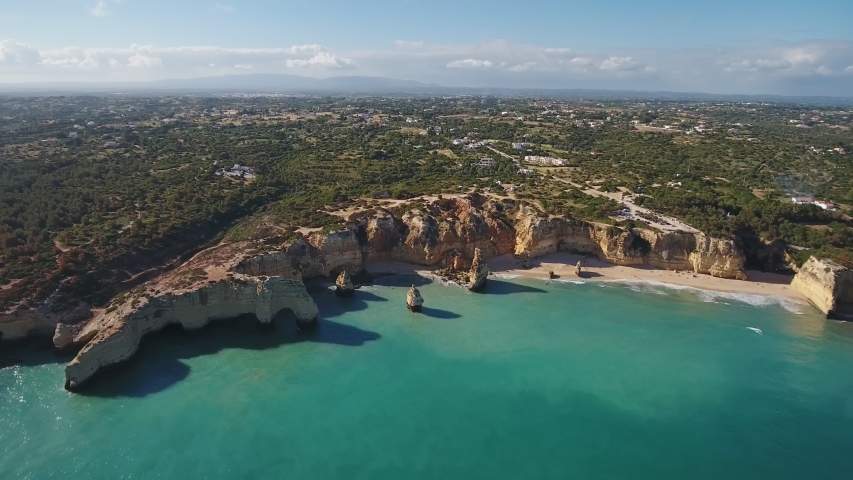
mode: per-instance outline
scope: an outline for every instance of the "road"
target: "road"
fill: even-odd
[[[690,233],[701,233],[699,230],[675,218],[662,215],[649,209],[639,206],[630,201],[624,200],[624,192],[603,192],[574,183],[568,180],[555,177],[551,177],[557,180],[571,185],[585,193],[592,196],[609,198],[621,203],[630,210],[630,216],[624,215],[622,219],[634,219],[643,221],[653,227],[663,231],[682,231]],[[660,222],[662,221],[667,222],[667,224]]]

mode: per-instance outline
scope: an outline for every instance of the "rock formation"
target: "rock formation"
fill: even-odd
[[[582,274],[582,261],[580,260],[579,259],[576,265],[575,272],[576,276],[580,277]]]
[[[34,309],[20,308],[0,315],[0,333],[5,340],[16,340],[35,335],[51,335],[58,324],[75,324],[92,316],[91,308],[88,304],[81,302],[71,308],[54,312],[49,303]]]
[[[616,227],[559,217],[544,217],[529,207],[521,207],[517,217],[515,254],[523,259],[532,258],[559,251],[566,251],[581,254],[594,255],[612,264],[628,266],[648,265],[656,268],[678,270],[687,270],[723,278],[746,278],[743,269],[745,257],[734,241],[713,238],[700,233],[676,232],[657,232],[643,229],[627,230]]]
[[[407,304],[407,308],[411,311],[416,313],[421,311],[424,301],[418,289],[414,285],[413,284],[408,292],[406,300]]]
[[[478,291],[482,289],[486,283],[489,272],[489,269],[487,263],[483,257],[480,249],[476,247],[474,254],[469,275],[469,282],[468,289],[471,291]]]
[[[343,297],[351,297],[354,293],[354,287],[349,275],[346,270],[343,270],[337,278],[336,281],[336,287],[335,291],[336,295]]]
[[[659,268],[687,270],[729,278],[742,277],[744,256],[734,242],[692,233],[623,229],[611,226],[544,215],[530,206],[475,196],[411,203],[396,215],[386,209],[369,209],[352,214],[342,230],[328,234],[318,232],[293,238],[257,235],[250,241],[219,245],[202,252],[183,265],[122,294],[85,323],[74,323],[90,311],[67,312],[64,317],[36,310],[0,315],[0,330],[7,339],[21,337],[29,333],[53,333],[56,346],[64,350],[80,350],[67,369],[67,386],[77,388],[100,368],[133,356],[142,335],[176,322],[187,328],[197,328],[218,319],[252,312],[263,325],[281,308],[292,308],[304,329],[315,322],[317,311],[302,283],[302,278],[328,276],[341,271],[353,271],[364,267],[368,259],[395,260],[452,270],[473,289],[481,287],[489,274],[485,258],[513,253],[528,263],[534,258],[550,252],[563,251],[593,255],[619,265],[649,265]],[[335,285],[345,291],[351,284],[342,272]],[[414,288],[410,307],[420,307],[423,300]]]
[[[799,269],[792,283],[793,287],[805,296],[812,305],[828,318],[847,320],[853,320],[853,271],[843,267],[829,260],[812,257]]]
[[[217,248],[204,252],[185,265],[114,299],[108,307],[83,324],[75,326],[57,324],[54,336],[55,345],[61,350],[81,348],[74,359],[66,367],[66,388],[70,390],[78,389],[102,368],[129,359],[137,350],[143,336],[171,324],[178,324],[189,330],[201,328],[214,321],[252,314],[260,326],[269,326],[274,316],[281,310],[290,309],[295,315],[299,329],[308,330],[316,326],[318,309],[306,290],[300,273],[291,269],[276,276],[248,275],[238,271],[242,255],[238,250],[247,250],[245,245],[238,249],[230,247]]]

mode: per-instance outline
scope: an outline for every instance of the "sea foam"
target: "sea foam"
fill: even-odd
[[[695,287],[678,285],[650,280],[619,279],[606,281],[608,283],[623,284],[633,291],[641,293],[649,293],[659,295],[666,295],[668,291],[683,291],[695,294],[702,302],[709,303],[729,304],[733,302],[759,307],[777,305],[794,314],[802,314],[802,304],[785,297],[777,295],[767,295],[717,291],[700,289]]]

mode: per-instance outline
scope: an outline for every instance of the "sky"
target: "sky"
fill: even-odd
[[[457,87],[582,88],[721,93],[853,96],[853,0],[717,0],[710,2],[658,0],[529,0],[525,1],[489,0],[268,0],[215,1],[195,0],[1,0],[0,5],[0,83],[61,82],[127,82],[253,73],[284,73],[319,77],[350,75],[391,77]]]

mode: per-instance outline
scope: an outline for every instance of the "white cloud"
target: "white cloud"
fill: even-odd
[[[625,72],[638,70],[644,67],[640,63],[632,57],[625,57],[611,56],[603,61],[600,65],[600,70],[611,71]]]
[[[228,13],[232,13],[234,9],[232,6],[223,4],[221,3],[217,3],[214,5],[214,9],[221,12]]]
[[[141,53],[137,53],[132,56],[128,58],[127,66],[135,68],[145,68],[158,66],[162,66],[162,61],[160,58],[146,55]]]
[[[238,64],[233,66],[236,69],[249,70],[253,69],[253,66],[250,64]]]
[[[0,43],[0,66],[7,65],[18,65],[20,66],[35,65],[39,63],[41,58],[39,51],[27,45],[11,40],[2,40]]]
[[[424,41],[414,41],[400,40],[396,40],[395,43],[398,48],[419,48],[424,46]]]
[[[405,40],[378,50],[353,50],[333,51],[316,44],[260,48],[230,48],[218,46],[172,46],[132,45],[128,47],[73,47],[40,50],[10,39],[0,41],[0,82],[60,81],[140,81],[170,78],[190,78],[232,71],[239,66],[251,66],[254,72],[285,73],[300,69],[311,75],[348,68],[360,75],[419,80],[449,86],[543,88],[597,88],[687,91],[704,91],[714,93],[767,93],[853,96],[853,41],[781,42],[769,45],[680,49],[617,49],[602,51],[555,48],[498,40],[461,44],[436,44]],[[119,5],[109,0],[109,6]]]
[[[488,69],[492,67],[493,63],[488,60],[478,60],[471,58],[467,58],[469,59],[452,61],[445,66],[448,68],[457,68],[480,69]]]
[[[91,16],[101,17],[110,16],[111,12],[109,9],[109,4],[107,0],[100,0],[93,6],[87,6],[89,12]]]
[[[527,63],[520,64],[509,68],[508,70],[512,72],[524,72],[529,70],[536,66],[536,62],[525,62]]]
[[[331,68],[350,68],[355,66],[355,62],[350,59],[335,56],[326,52],[320,52],[308,59],[289,59],[285,62],[288,68],[301,68],[308,67]]]
[[[323,50],[323,46],[315,44],[310,45],[295,45],[289,48],[288,51],[293,54],[304,54],[317,53]]]

